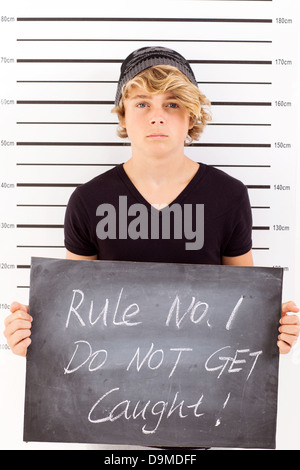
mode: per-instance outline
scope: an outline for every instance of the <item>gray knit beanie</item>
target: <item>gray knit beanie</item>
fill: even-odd
[[[115,101],[115,105],[118,106],[121,96],[123,86],[137,75],[144,70],[155,65],[169,65],[175,67],[181,71],[194,85],[198,86],[193,72],[190,65],[186,59],[176,51],[162,47],[143,47],[131,53],[122,63],[120,76],[117,89]]]

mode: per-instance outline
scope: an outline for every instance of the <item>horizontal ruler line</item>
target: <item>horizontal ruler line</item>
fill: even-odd
[[[17,63],[110,63],[123,63],[123,59],[17,59]],[[272,61],[264,60],[266,61],[253,60],[255,61],[239,60],[187,60],[192,64],[223,64],[236,65],[234,64],[241,65],[272,65]]]
[[[65,205],[45,204],[17,204],[16,207],[36,207],[59,208],[65,208],[67,207],[66,203]],[[251,209],[269,209],[272,207],[268,206],[251,206]]]
[[[64,225],[58,225],[44,224],[46,225],[40,224],[18,224],[17,227],[18,228],[34,229],[43,228],[43,229],[45,228],[62,229],[64,228]]]
[[[140,38],[136,39],[102,39],[80,38],[48,38],[50,39],[42,38],[20,38],[16,40],[19,42],[148,42],[155,42],[159,43],[163,42],[188,43],[266,43],[271,44],[273,40],[228,40],[196,39],[144,39]]]
[[[106,163],[60,163],[31,163],[27,162],[29,163],[18,163],[15,165],[20,166],[106,166],[115,166],[118,164]]]
[[[46,225],[40,224],[20,224],[16,226],[18,227],[17,228],[36,229],[41,229],[39,228],[46,229],[44,228],[63,229],[64,227],[64,225],[52,225],[44,224]],[[268,226],[254,226],[253,225],[252,230],[270,230],[270,227]]]
[[[247,185],[245,186],[249,189],[271,189],[271,186],[269,185]]]
[[[85,147],[94,146],[110,146],[121,147],[130,146],[130,143],[115,142],[16,142],[17,146],[87,146]],[[271,148],[271,144],[247,143],[193,143],[188,146],[191,147],[210,147],[233,148]]]
[[[114,101],[100,100],[102,101],[89,101],[81,100],[83,101],[76,100],[72,101],[58,100],[18,100],[17,103],[19,105],[114,105]],[[213,106],[272,106],[272,102],[226,102],[212,101],[211,104]]]
[[[47,246],[41,245],[40,245],[17,245],[17,248],[46,248],[63,249],[66,247],[62,246],[48,245]]]
[[[45,207],[49,208],[51,207],[60,208],[64,208],[68,206],[66,204],[62,205],[54,204],[17,204],[16,207]]]
[[[82,84],[117,84],[118,82],[119,81],[97,80],[99,81],[93,80],[17,80],[17,83],[63,83],[67,84],[71,83]],[[207,84],[238,85],[272,85],[272,82],[233,82],[207,81],[199,81],[196,83],[201,84]]]
[[[16,122],[17,125],[117,125],[120,123],[114,122],[58,122],[40,122],[36,121],[38,122]],[[263,126],[271,126],[271,124],[267,123],[207,123],[208,126]]]
[[[116,122],[16,122],[17,125],[118,125],[118,123]]]
[[[17,183],[17,187],[40,187],[42,188],[47,187],[51,188],[64,187],[77,187],[81,185],[79,183],[75,184],[77,183]]]
[[[17,187],[47,187],[51,188],[64,187],[77,187],[82,185],[84,183],[17,183]],[[247,185],[245,186],[249,189],[269,189],[272,187],[269,185]]]
[[[270,126],[273,124],[269,123],[207,123],[208,126]]]
[[[270,250],[270,248],[266,247],[252,247],[252,251],[259,250]],[[267,1],[269,0],[265,0]]]
[[[32,163],[28,162],[26,163],[16,163],[17,166],[101,166],[105,167],[109,166],[113,167],[119,165],[115,163]],[[242,168],[271,168],[271,165],[257,165],[237,164],[211,164],[208,166],[217,167],[221,167]]]
[[[266,23],[270,24],[274,21],[272,19],[262,18],[162,18],[126,17],[128,18],[120,17],[119,18],[113,17],[47,17],[18,17],[16,21],[27,21],[42,22],[46,21],[57,22],[86,22],[84,21],[91,22],[202,22],[225,23]]]

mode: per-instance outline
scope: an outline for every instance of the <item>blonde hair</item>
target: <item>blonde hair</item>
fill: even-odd
[[[120,122],[125,116],[125,109],[124,102],[129,95],[132,88],[137,86],[143,88],[149,93],[157,94],[167,92],[172,92],[177,99],[185,106],[194,124],[191,130],[189,130],[186,143],[189,144],[194,140],[198,140],[206,125],[211,119],[210,106],[210,102],[206,97],[185,75],[176,68],[168,65],[159,65],[148,68],[137,75],[131,80],[125,84],[122,90],[122,95],[119,104],[112,109],[112,112],[117,114]],[[119,124],[117,131],[118,136],[122,138],[128,137],[126,129]]]

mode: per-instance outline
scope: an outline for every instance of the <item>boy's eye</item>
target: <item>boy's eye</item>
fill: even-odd
[[[170,103],[169,102],[168,107],[173,108],[178,108],[179,107],[177,103]]]
[[[137,107],[142,108],[143,108],[147,106],[147,104],[142,102],[143,103],[139,103],[138,102]]]

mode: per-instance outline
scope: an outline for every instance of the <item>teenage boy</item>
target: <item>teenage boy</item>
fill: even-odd
[[[210,264],[221,264],[235,266],[253,266],[251,233],[252,229],[251,211],[247,189],[242,183],[221,171],[201,163],[197,163],[184,155],[184,144],[198,139],[209,118],[209,102],[200,91],[189,63],[175,51],[160,47],[146,47],[133,52],[123,63],[113,111],[119,115],[119,136],[128,137],[131,143],[131,157],[124,165],[119,165],[76,189],[69,201],[65,219],[65,243],[68,259],[83,260],[118,260]],[[30,331],[32,319],[28,312],[28,307],[15,302],[11,306],[11,313],[5,321],[5,335],[12,352],[25,357],[30,343]],[[288,353],[299,336],[299,323],[297,315],[286,315],[300,311],[292,301],[283,304],[277,344],[281,353]]]

